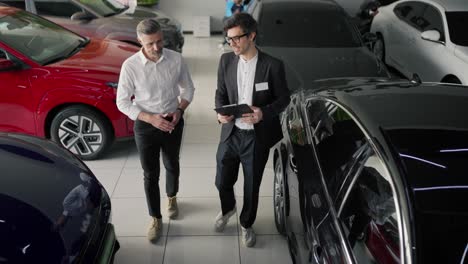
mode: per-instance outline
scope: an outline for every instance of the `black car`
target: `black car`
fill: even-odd
[[[112,263],[115,253],[119,247],[115,234],[113,226],[110,222],[111,206],[109,196],[90,170],[81,161],[68,151],[60,147],[54,142],[26,135],[0,133],[0,263],[48,263],[52,264],[75,263]]]
[[[274,187],[274,202],[275,220],[279,232],[287,236],[292,259],[297,263],[468,263],[467,251],[468,227],[468,179],[465,166],[468,162],[468,88],[463,86],[433,83],[421,83],[402,81],[393,82],[368,79],[330,79],[313,82],[314,89],[297,91],[292,96],[290,105],[286,109],[282,118],[284,138],[274,147],[275,180]]]
[[[258,21],[258,32],[256,40],[257,46],[264,51],[283,60],[286,68],[286,76],[289,88],[293,91],[304,87],[308,87],[311,81],[318,79],[341,77],[389,77],[387,69],[372,53],[362,39],[358,30],[344,10],[336,2],[329,0],[256,0],[249,5],[248,12]]]

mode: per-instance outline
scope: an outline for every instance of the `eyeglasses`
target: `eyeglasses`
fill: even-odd
[[[239,43],[241,38],[245,36],[249,35],[249,33],[246,33],[238,36],[228,37],[226,35],[225,40],[229,43],[231,43],[233,41],[235,43]]]

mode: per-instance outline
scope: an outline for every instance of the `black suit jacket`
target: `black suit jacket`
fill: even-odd
[[[262,52],[259,49],[254,82],[252,104],[254,106],[260,107],[263,113],[263,120],[254,125],[257,144],[269,148],[279,141],[283,137],[279,117],[279,113],[283,111],[290,101],[290,93],[286,83],[284,65],[282,61]],[[233,52],[222,54],[218,69],[218,80],[215,98],[215,104],[217,108],[225,105],[238,103],[237,68],[239,58]],[[235,123],[234,120],[224,125],[223,123],[220,141],[224,142],[231,134]],[[268,82],[268,90],[258,91],[255,90],[255,84],[264,82]]]

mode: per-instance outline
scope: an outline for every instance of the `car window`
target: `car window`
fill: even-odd
[[[400,235],[396,210],[395,195],[391,186],[391,180],[381,160],[371,150],[371,154],[364,157],[361,168],[353,177],[352,182],[338,213],[339,222],[348,244],[352,250],[357,263],[400,263]]]
[[[1,40],[5,44],[42,65],[65,58],[74,54],[85,41],[85,39],[51,22],[33,14],[21,10],[7,16],[0,17]]]
[[[301,116],[295,103],[296,98],[293,98],[292,104],[292,107],[288,108],[287,113],[287,127],[289,135],[290,135],[291,143],[301,146],[303,146],[307,144],[307,140],[303,124],[303,121]]]
[[[263,3],[260,13],[257,40],[257,45],[262,46],[287,47],[315,47],[319,48],[326,47],[357,47],[362,45],[358,35],[353,27],[346,14],[342,10],[337,8],[317,9],[315,4],[297,6],[299,5],[286,2],[284,3]]]
[[[395,14],[403,21],[408,24],[412,27],[415,28],[420,31],[422,30],[421,27],[428,23],[424,21],[422,17],[423,10],[425,9],[425,5],[421,3],[415,2],[406,2],[404,3],[396,6],[394,10]]]
[[[441,35],[441,41],[445,41],[445,37],[444,30],[443,22],[441,14],[436,8],[428,4],[423,14],[424,26],[420,27],[423,31],[430,30],[437,30]]]
[[[362,151],[362,147],[365,143],[365,136],[352,118],[341,108],[330,102],[316,101],[312,101],[307,104],[307,111],[310,122],[315,147],[327,188],[332,200],[335,201],[349,170],[355,163],[357,158]]]
[[[52,16],[56,17],[69,18],[74,14],[77,12],[81,12],[84,10],[71,2],[66,1],[62,2],[42,0],[35,0],[35,5],[37,12],[37,14],[44,16]]]
[[[18,8],[25,10],[26,9],[25,0],[10,0],[6,1],[0,1],[10,6]]]
[[[454,44],[467,47],[468,45],[468,34],[466,34],[466,25],[468,25],[468,12],[446,12],[447,22],[448,23],[449,35],[450,39]]]

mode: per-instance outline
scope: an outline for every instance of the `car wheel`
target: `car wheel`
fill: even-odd
[[[71,106],[61,110],[53,119],[51,124],[50,131],[51,138],[73,153],[77,155],[82,159],[87,160],[92,160],[97,158],[100,156],[109,148],[113,141],[113,132],[112,127],[109,121],[99,113],[89,107],[81,106]]]
[[[385,63],[385,45],[382,36],[378,35],[377,39],[373,47],[373,52],[378,59],[384,63]]]
[[[285,235],[285,212],[286,198],[285,200],[286,194],[285,189],[284,178],[283,167],[281,163],[281,158],[278,158],[275,164],[274,176],[273,195],[274,212],[276,228],[280,234]]]

